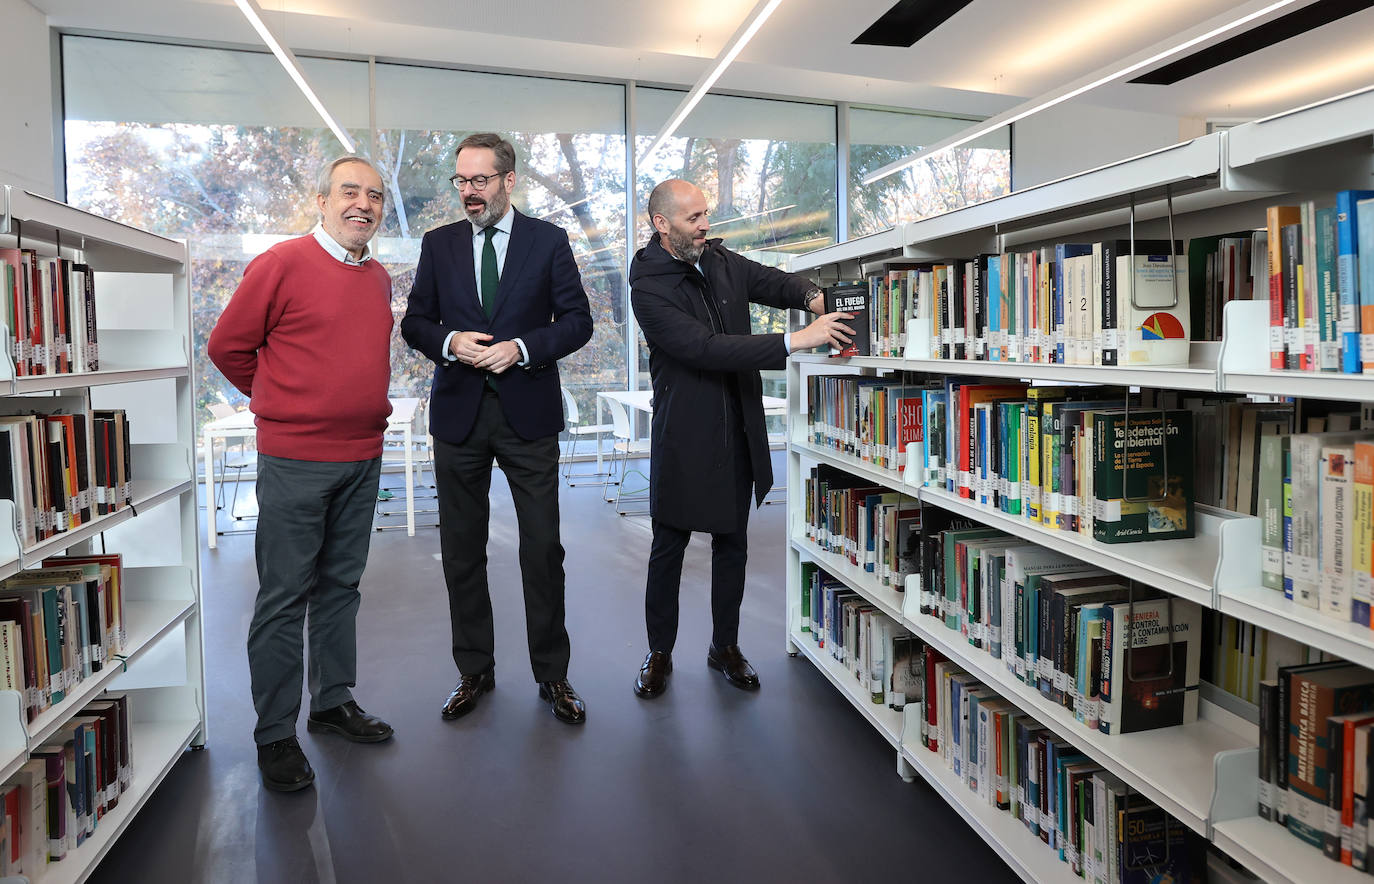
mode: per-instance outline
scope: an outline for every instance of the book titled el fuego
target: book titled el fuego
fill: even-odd
[[[831,356],[837,357],[870,356],[871,331],[870,333],[869,287],[866,282],[849,282],[830,286],[825,289],[825,313],[842,312],[850,315],[854,318],[843,323],[853,329],[854,333],[848,346],[841,350],[832,347]]]

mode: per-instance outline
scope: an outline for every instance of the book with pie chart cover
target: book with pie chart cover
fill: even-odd
[[[1119,363],[1125,365],[1172,365],[1188,363],[1191,338],[1187,256],[1183,252],[1181,242],[1176,242],[1173,256],[1163,253],[1168,241],[1150,241],[1153,254],[1135,254],[1134,291],[1125,283],[1131,270],[1131,257],[1128,253],[1117,257],[1117,294],[1123,341]]]

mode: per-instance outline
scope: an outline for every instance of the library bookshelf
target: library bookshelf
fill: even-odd
[[[78,396],[89,409],[125,409],[131,426],[132,505],[27,547],[22,543],[13,501],[0,501],[0,542],[0,578],[14,575],[54,554],[102,552],[122,553],[125,632],[123,658],[78,682],[61,702],[26,722],[20,692],[0,691],[0,782],[10,777],[30,758],[30,753],[106,690],[129,696],[132,782],[84,843],[29,879],[37,884],[85,880],[188,747],[203,747],[206,737],[204,662],[196,497],[188,252],[185,244],[105,219],[12,186],[0,184],[0,244],[83,262],[95,271],[96,313],[99,330],[100,370],[80,373],[19,376],[9,348],[0,357],[0,394],[8,410],[24,409],[29,401],[55,395]]]
[[[903,777],[921,776],[1027,881],[1062,880],[1072,872],[1010,815],[989,809],[912,738],[901,714],[871,703],[866,693],[801,631],[801,563],[813,562],[899,624],[1268,882],[1353,881],[1362,874],[1334,862],[1257,816],[1257,712],[1253,706],[1205,690],[1195,724],[1112,737],[1088,730],[1067,711],[1017,679],[1001,662],[919,610],[919,594],[884,586],[865,570],[812,544],[806,537],[803,488],[809,467],[827,463],[871,483],[1153,587],[1367,667],[1374,667],[1374,631],[1296,605],[1261,584],[1259,519],[1200,505],[1197,536],[1189,540],[1110,545],[1056,532],[937,488],[921,486],[903,471],[881,468],[815,443],[807,435],[806,377],[815,374],[905,372],[1056,383],[1093,383],[1191,392],[1253,394],[1354,402],[1374,402],[1374,376],[1270,370],[1267,303],[1235,300],[1224,307],[1221,342],[1193,342],[1186,366],[1083,366],[931,359],[928,346],[907,346],[905,358],[791,356],[788,372],[787,650],[812,660],[894,747]],[[1265,226],[1265,206],[1300,199],[1329,200],[1336,189],[1374,188],[1374,87],[940,215],[797,257],[790,267],[822,284],[861,277],[890,263],[953,260],[1062,242],[1127,238],[1145,238],[1190,237]]]

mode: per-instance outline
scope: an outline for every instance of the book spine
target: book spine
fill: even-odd
[[[1361,357],[1361,302],[1359,285],[1357,217],[1356,212],[1358,199],[1374,197],[1374,191],[1342,191],[1337,193],[1336,208],[1338,326],[1341,351],[1341,370],[1346,373],[1358,373],[1362,372]]]
[[[1258,709],[1259,716],[1258,729],[1258,814],[1261,819],[1274,820],[1273,776],[1275,753],[1275,743],[1277,739],[1276,723],[1277,682],[1265,682],[1260,683]]]
[[[1358,278],[1357,286],[1360,308],[1360,358],[1363,374],[1374,374],[1374,199],[1361,199],[1355,204]]]
[[[1274,371],[1286,368],[1286,329],[1292,319],[1287,315],[1283,279],[1283,239],[1281,227],[1292,222],[1297,212],[1296,207],[1270,206],[1266,211],[1268,260],[1267,265],[1270,314],[1270,366]]]

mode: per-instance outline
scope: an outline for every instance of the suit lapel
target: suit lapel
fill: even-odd
[[[457,297],[459,301],[459,309],[467,313],[475,309],[480,315],[480,300],[477,293],[472,243],[473,231],[471,222],[465,220],[454,226],[454,256],[457,267]]]
[[[527,264],[533,241],[532,220],[513,209],[512,227],[492,316],[493,320],[502,310],[512,295]],[[469,265],[471,265],[471,254],[469,249]]]

